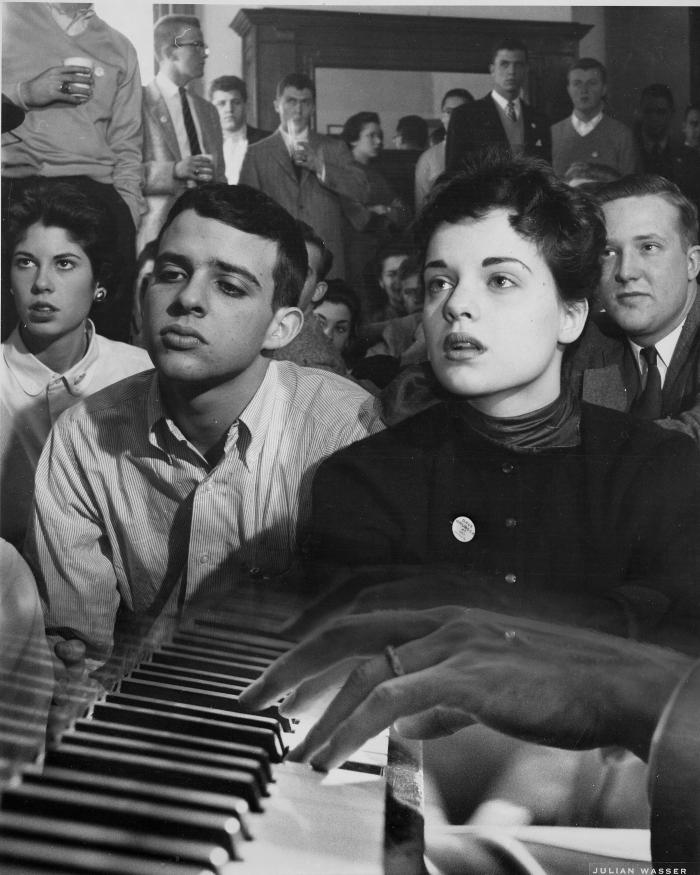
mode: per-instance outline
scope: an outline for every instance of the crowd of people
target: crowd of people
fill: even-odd
[[[213,80],[205,100],[187,86],[203,77],[208,49],[197,17],[169,14],[154,24],[155,79],[142,87],[134,48],[86,3],[6,3],[3,40],[3,337],[0,376],[3,601],[35,631],[38,600],[59,688],[85,682],[114,652],[115,630],[134,617],[157,614],[172,597],[184,609],[246,586],[304,586],[316,600],[295,633],[304,640],[241,697],[249,707],[263,708],[290,691],[289,712],[315,698],[342,666],[349,680],[295,755],[325,769],[343,761],[362,740],[392,722],[418,738],[449,734],[474,722],[540,744],[580,749],[618,744],[647,760],[659,717],[696,678],[700,646],[700,455],[700,244],[700,106],[685,109],[682,144],[675,139],[673,94],[661,83],[641,90],[638,124],[631,129],[606,112],[606,68],[594,58],[577,59],[567,75],[572,115],[554,123],[521,97],[528,78],[528,47],[509,36],[493,46],[491,92],[479,98],[457,87],[443,95],[439,128],[415,114],[399,119],[392,149],[384,151],[381,118],[370,108],[349,117],[338,137],[314,131],[315,87],[308,75],[292,71],[277,84],[275,132],[246,123],[247,85],[234,74]]]

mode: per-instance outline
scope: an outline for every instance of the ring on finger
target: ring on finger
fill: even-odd
[[[60,92],[64,94],[70,94],[69,87],[70,89],[70,84],[68,81],[64,80],[65,81],[62,81],[59,87]]]
[[[387,645],[384,649],[384,654],[394,677],[405,675],[405,670],[395,649],[392,645]]]

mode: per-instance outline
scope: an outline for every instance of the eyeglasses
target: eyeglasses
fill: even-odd
[[[174,38],[174,45],[177,47],[192,47],[199,51],[204,53],[208,53],[209,47],[205,43],[198,41],[194,41],[184,42],[178,41],[178,38]]]

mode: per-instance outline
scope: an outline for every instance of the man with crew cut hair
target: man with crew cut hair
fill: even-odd
[[[552,126],[552,164],[556,173],[562,177],[574,163],[600,164],[613,168],[622,176],[636,171],[638,162],[636,147],[632,130],[604,112],[607,89],[607,74],[603,64],[592,58],[582,58],[573,63],[567,75],[567,90],[573,105],[572,115]]]
[[[551,161],[551,146],[550,123],[546,116],[534,109],[522,99],[521,92],[527,81],[528,69],[528,50],[519,39],[506,38],[495,44],[489,69],[493,80],[493,90],[483,98],[456,108],[451,117],[446,140],[446,170],[459,170],[474,152],[493,147],[508,149],[513,156],[525,155]]]

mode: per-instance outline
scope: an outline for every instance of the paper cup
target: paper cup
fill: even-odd
[[[94,61],[92,58],[81,56],[73,56],[63,60],[63,64],[66,66],[78,66],[87,67],[92,70],[94,66]]]

